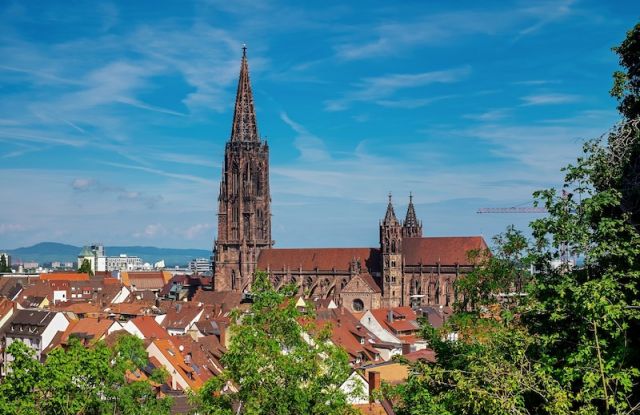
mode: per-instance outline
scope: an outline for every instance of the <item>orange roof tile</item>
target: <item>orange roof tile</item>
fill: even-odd
[[[390,330],[393,334],[412,334],[418,331],[420,327],[417,321],[417,317],[414,311],[409,307],[396,307],[391,309],[387,308],[373,309],[371,312],[376,320],[385,328]],[[390,310],[393,314],[393,321],[389,321],[388,317]]]
[[[152,316],[138,316],[130,321],[138,328],[145,338],[150,339],[165,339],[169,338],[169,335],[165,329],[158,324]]]
[[[55,272],[53,273],[44,273],[39,276],[40,280],[47,281],[89,281],[89,274],[85,273],[69,272]]]
[[[202,386],[203,382],[199,375],[191,367],[185,363],[184,357],[180,351],[171,340],[165,339],[155,339],[153,342],[163,355],[165,358],[187,383],[191,389],[196,390]]]
[[[97,341],[107,334],[108,329],[115,323],[112,320],[91,318],[83,318],[83,319],[72,321],[62,337],[62,342],[64,343],[68,342],[70,336],[75,335],[91,341]]]

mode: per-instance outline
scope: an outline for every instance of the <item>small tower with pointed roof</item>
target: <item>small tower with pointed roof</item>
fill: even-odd
[[[403,238],[422,237],[422,222],[418,221],[415,210],[413,202],[413,197],[411,192],[409,198],[409,203],[402,231]]]
[[[380,223],[380,241],[382,265],[382,303],[383,307],[394,307],[402,305],[402,250],[403,228],[396,216],[393,206],[391,193],[389,193],[389,199],[387,208],[384,219]]]
[[[267,143],[261,140],[258,132],[254,102],[250,81],[246,47],[243,46],[243,51],[230,138],[225,147],[225,159],[220,183],[218,221],[218,234],[214,244],[213,258],[214,266],[214,289],[218,291],[242,291],[250,289],[260,250],[272,247],[269,177],[269,149]]]

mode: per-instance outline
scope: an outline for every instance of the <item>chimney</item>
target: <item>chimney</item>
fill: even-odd
[[[409,343],[402,343],[402,355],[405,355],[411,353],[411,344]]]
[[[369,402],[372,403],[375,401],[374,392],[375,391],[380,389],[381,384],[380,373],[376,371],[370,371],[368,375],[369,391]]]
[[[389,309],[387,316],[387,320],[389,323],[393,323],[394,319],[393,314],[393,310],[391,309]]]

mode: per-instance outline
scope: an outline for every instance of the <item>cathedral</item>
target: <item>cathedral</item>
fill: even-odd
[[[274,248],[271,232],[271,221],[269,177],[269,146],[259,136],[245,48],[243,49],[231,134],[226,147],[218,201],[218,233],[213,252],[214,289],[218,291],[249,291],[254,273],[258,270],[266,271],[275,287],[290,283],[297,285],[301,293],[311,298],[328,298],[356,312],[383,307],[433,305],[451,306],[455,298],[454,283],[456,277],[472,270],[475,265],[468,258],[468,251],[488,249],[482,236],[460,237],[424,237],[422,223],[417,217],[411,194],[404,220],[398,220],[390,194],[385,215],[379,223],[379,246],[360,248]]]

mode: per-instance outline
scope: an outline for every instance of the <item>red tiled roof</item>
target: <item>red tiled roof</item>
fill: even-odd
[[[153,342],[163,355],[166,360],[171,364],[172,368],[167,368],[171,374],[173,368],[183,379],[184,379],[191,389],[197,390],[198,388],[202,386],[203,382],[200,376],[187,364],[186,365],[184,357],[182,354],[172,341],[164,339],[155,339]]]
[[[439,237],[407,238],[403,239],[403,248],[405,264],[410,265],[433,265],[437,264],[446,265],[471,265],[467,255],[468,251],[480,249],[481,250],[487,249],[488,247],[482,236],[472,236],[470,237]]]
[[[101,309],[98,305],[84,302],[78,302],[80,303],[62,304],[58,305],[57,308],[59,311],[66,312],[71,312],[77,314],[91,314],[89,313],[99,314],[101,313]]]
[[[83,319],[72,321],[62,337],[62,342],[66,343],[71,335],[88,336],[91,341],[96,341],[107,335],[107,331],[114,323],[112,320],[91,318],[83,318]]]
[[[151,316],[138,316],[130,321],[138,328],[145,338],[149,339],[156,338],[161,339],[165,339],[169,337],[169,336],[165,329],[158,324],[155,319]]]
[[[389,329],[394,334],[411,334],[419,330],[419,325],[417,322],[417,317],[414,311],[409,307],[396,307],[391,309],[386,308],[374,309],[371,312],[377,321],[385,328]],[[392,322],[388,321],[388,316],[390,309],[393,313],[394,317]]]
[[[415,362],[419,360],[423,360],[432,363],[436,361],[436,357],[435,352],[431,349],[423,349],[415,351],[402,356],[411,362]]]
[[[205,291],[201,289],[195,292],[195,294],[192,300],[193,303],[198,303],[200,302],[206,305],[213,305],[217,306],[224,311],[229,311],[239,306],[241,302],[243,294],[241,292],[229,291]]]
[[[343,307],[336,309],[331,309],[319,310],[316,315],[316,319],[320,327],[324,327],[325,324],[331,324],[331,339],[333,343],[341,347],[354,359],[361,355],[365,360],[373,360],[378,353],[373,347],[374,344],[380,341],[374,334],[367,329],[347,310]],[[360,339],[364,339],[363,345]]]
[[[165,307],[166,315],[162,321],[161,326],[171,330],[171,328],[178,329],[186,329],[188,324],[194,320],[199,313],[203,311],[203,308],[187,302],[176,302],[174,303],[170,303],[169,307]]]
[[[294,269],[312,270],[316,269],[323,270],[330,270],[335,267],[338,270],[349,270],[351,261],[355,258],[360,262],[362,268],[370,270],[379,268],[379,250],[374,248],[303,248],[299,249],[266,249],[261,251],[258,261],[258,268],[262,270],[277,270],[285,268]]]
[[[15,303],[13,301],[0,297],[0,319],[6,315],[8,313],[15,307]]]
[[[69,272],[55,272],[53,273],[44,273],[39,276],[40,280],[47,281],[89,281],[89,274],[85,273]]]
[[[153,289],[161,290],[171,278],[171,274],[169,272],[161,271],[130,271],[121,273],[122,284],[128,287],[133,286],[138,290]]]
[[[147,310],[149,307],[143,304],[129,303],[121,303],[119,304],[113,304],[105,308],[105,312],[110,312],[116,314],[135,315],[140,316],[145,315]]]

